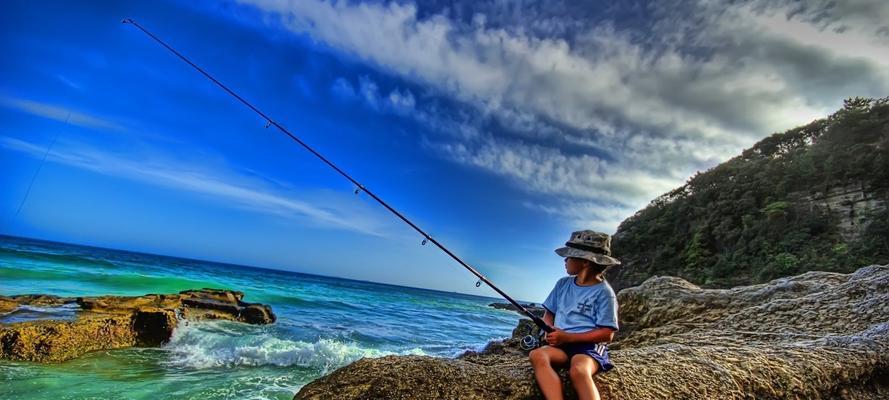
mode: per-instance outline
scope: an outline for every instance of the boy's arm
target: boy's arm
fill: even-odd
[[[544,322],[548,325],[552,327],[554,327],[554,314],[549,311],[550,310],[545,310],[545,312],[543,318]]]
[[[569,343],[597,343],[610,342],[614,337],[615,328],[597,328],[590,331],[574,333],[569,333],[557,328],[554,332],[546,333],[546,343],[552,346],[560,346]]]
[[[615,329],[608,327],[603,327],[585,332],[573,333],[566,332],[560,329],[555,329],[557,330],[546,335],[547,343],[554,346],[570,343],[595,343],[610,342],[613,338]]]
[[[570,343],[590,342],[595,343],[612,342],[615,330],[609,327],[602,327],[590,331],[578,333],[570,333],[564,332],[565,338],[565,342]]]

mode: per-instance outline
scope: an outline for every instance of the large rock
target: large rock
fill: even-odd
[[[656,277],[618,294],[623,328],[611,351],[617,369],[594,377],[604,399],[889,399],[889,266],[869,266],[851,274],[812,272],[759,285],[720,290],[702,289],[678,278]],[[517,337],[491,344],[485,352],[467,354],[455,359],[395,356],[361,360],[304,386],[294,399],[490,399],[535,399],[540,397],[526,354],[517,348]],[[575,396],[562,371],[563,380],[569,399]],[[523,335],[527,329],[518,327],[514,335]]]
[[[526,310],[539,317],[543,316],[546,310],[541,306],[534,303],[528,303],[522,305]],[[503,309],[517,312],[525,316],[517,307],[510,303],[492,303],[488,306],[498,309]]]
[[[0,296],[0,313],[7,313],[13,311],[18,307],[18,303],[14,300],[10,298],[4,296]]]
[[[0,298],[0,307],[13,311],[20,305],[51,307],[77,303],[79,310],[75,319],[69,321],[45,320],[0,324],[0,359],[7,359],[46,362],[64,361],[92,351],[124,348],[134,346],[159,346],[169,340],[180,318],[196,320],[203,319],[223,319],[255,324],[273,323],[276,318],[268,305],[242,302],[243,292],[211,289],[185,291],[175,294],[150,294],[143,296],[110,296],[71,298],[43,295],[25,295]]]
[[[59,362],[74,358],[91,351],[124,348],[137,345],[137,335],[132,326],[132,317],[120,314],[93,315],[80,317],[75,321],[45,321],[23,322],[0,327],[0,358],[7,359],[43,362]]]

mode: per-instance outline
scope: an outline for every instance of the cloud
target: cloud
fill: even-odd
[[[354,88],[349,81],[341,77],[336,79],[331,87],[331,92],[337,97],[344,100],[350,100],[356,98],[356,92]]]
[[[55,79],[56,78],[67,86],[71,88],[79,91],[83,89],[83,85],[82,84],[71,79],[61,74],[54,74]]]
[[[430,103],[421,108],[417,108],[411,116],[435,132],[441,134],[465,141],[478,139],[482,136],[483,130],[481,125],[483,124],[483,117],[476,112],[469,109],[451,106],[444,106],[434,103]]]
[[[880,0],[837,2],[682,0],[662,1],[640,6],[632,2],[606,2],[597,7],[569,2],[467,2],[423,9],[412,3],[366,3],[305,1],[247,0],[269,14],[282,26],[298,34],[308,35],[340,52],[472,109],[412,104],[414,117],[438,132],[448,132],[447,138],[432,139],[430,147],[453,160],[506,177],[534,192],[549,194],[557,202],[572,198],[628,204],[640,204],[676,186],[695,171],[715,166],[766,135],[821,118],[837,107],[846,96],[883,97],[889,90],[889,6]],[[376,84],[360,82],[358,91],[369,104],[381,101]]]
[[[406,114],[414,109],[416,102],[415,98],[410,90],[395,88],[387,95],[382,95],[378,84],[367,76],[364,75],[359,77],[357,90],[347,79],[340,77],[335,80],[331,87],[331,92],[338,98],[345,101],[349,101],[360,99],[370,108],[376,111],[393,113],[398,114]]]
[[[576,201],[562,201],[554,205],[550,203],[542,204],[531,202],[525,202],[524,205],[529,208],[539,210],[557,217],[564,218],[569,228],[574,230],[591,229],[607,232],[615,232],[620,223],[626,218],[628,214],[632,214],[636,209],[628,206],[590,201]]]
[[[369,106],[375,109],[380,108],[380,100],[379,89],[376,83],[367,76],[361,76],[359,79],[359,89],[358,91]]]
[[[539,193],[565,196],[583,199],[599,199],[618,204],[635,205],[646,201],[652,191],[660,193],[665,192],[673,187],[673,179],[661,179],[646,173],[635,171],[621,171],[617,174],[607,161],[585,154],[569,155],[552,148],[490,138],[480,145],[472,147],[459,143],[430,144],[435,148],[462,163],[472,165],[518,181],[526,188]]]
[[[257,0],[253,3],[278,15],[289,29],[310,35],[384,69],[421,82],[466,101],[478,101],[492,107],[512,106],[554,119],[576,128],[612,132],[624,125],[706,137],[718,135],[728,140],[739,133],[760,135],[814,118],[837,100],[806,102],[786,87],[792,75],[804,73],[814,63],[818,70],[847,78],[850,71],[860,72],[859,79],[887,87],[875,57],[848,57],[839,43],[824,42],[814,50],[824,56],[795,60],[788,72],[768,59],[785,50],[805,51],[810,44],[798,42],[793,35],[774,29],[762,30],[763,23],[770,27],[771,18],[748,7],[730,7],[720,2],[688,4],[705,15],[701,29],[660,32],[678,21],[682,28],[683,12],[663,15],[655,33],[690,43],[704,41],[704,45],[720,51],[703,58],[664,46],[649,51],[645,45],[634,43],[633,36],[605,24],[579,35],[573,46],[561,38],[539,38],[507,30],[476,25],[467,28],[440,15],[421,18],[413,4],[356,4],[307,1],[291,2]],[[777,105],[777,109],[805,109],[765,119]],[[849,79],[842,79],[829,86],[837,92]],[[734,51],[749,45],[745,56]],[[731,38],[739,38],[743,42],[733,46]],[[672,4],[665,4],[660,11],[665,13]],[[742,117],[759,113],[757,118]]]
[[[845,0],[840,2],[831,0],[812,0],[804,2],[793,2],[786,0],[779,1],[773,0],[761,0],[755,3],[761,7],[782,12],[790,19],[798,19],[823,31],[831,31],[841,33],[846,33],[850,31],[857,31],[877,41],[889,39],[889,3],[881,1],[865,0]]]
[[[115,122],[95,116],[90,114],[79,112],[70,108],[24,99],[9,97],[0,95],[0,105],[26,113],[75,125],[87,128],[121,132],[125,129]]]
[[[408,111],[414,109],[416,101],[412,93],[408,90],[403,90],[395,89],[390,92],[387,98],[389,104],[392,108],[397,110]]]
[[[153,153],[134,154],[116,154],[99,150],[88,146],[60,142],[46,160],[93,172],[203,195],[226,205],[279,217],[295,219],[303,223],[324,228],[346,230],[373,236],[386,236],[387,223],[376,217],[377,213],[345,194],[299,191],[270,185],[271,180],[257,177],[255,173],[246,174],[234,171],[224,165],[212,165],[206,160],[190,163],[164,158]],[[23,153],[36,158],[43,158],[45,149],[26,141],[10,137],[1,137],[0,147]],[[299,198],[312,200],[302,202]]]

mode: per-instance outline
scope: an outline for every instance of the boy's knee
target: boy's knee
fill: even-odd
[[[571,364],[569,370],[569,375],[572,379],[583,379],[587,377],[591,377],[597,370],[597,366],[595,362],[587,357],[586,356],[576,355],[571,360]]]
[[[576,365],[572,365],[569,369],[569,375],[572,380],[583,379],[587,377],[587,376],[591,376],[590,372],[585,368]]]
[[[532,350],[529,354],[529,358],[533,366],[537,367],[540,366],[549,364],[549,360],[547,355],[544,351],[539,348]]]

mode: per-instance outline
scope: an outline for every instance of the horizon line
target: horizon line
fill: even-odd
[[[262,270],[277,273],[285,273],[340,280],[409,289],[422,290],[445,294],[451,294],[488,299],[499,300],[506,302],[506,299],[499,297],[494,297],[460,292],[402,285],[391,283],[358,279],[329,275],[324,275],[313,273],[243,264],[239,264],[231,262],[202,259],[166,254],[150,253],[143,251],[106,247],[91,244],[64,242],[55,240],[23,236],[12,235],[12,234],[0,232],[0,238],[4,237],[56,244],[121,252],[158,257],[188,261],[216,264],[238,268],[244,268]],[[535,304],[538,302],[522,301],[520,303],[531,304]]]

